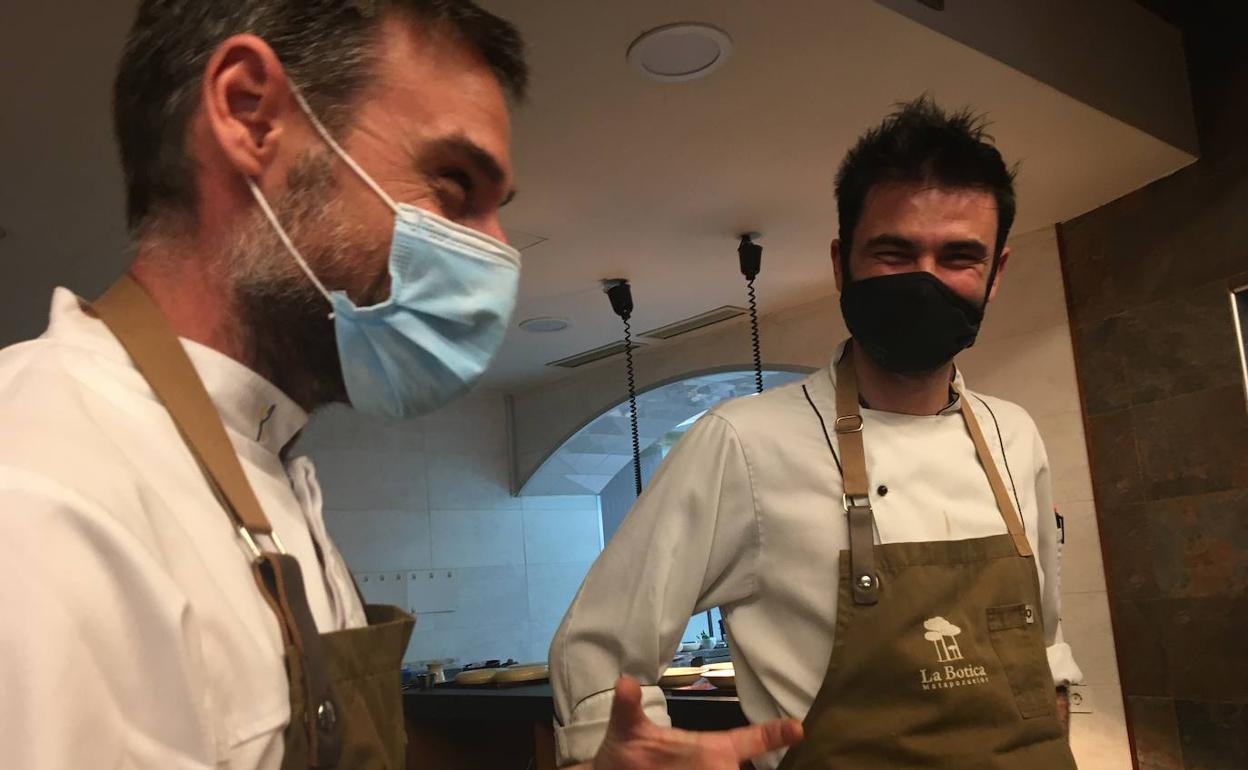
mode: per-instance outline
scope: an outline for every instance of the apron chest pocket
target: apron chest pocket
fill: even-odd
[[[1008,681],[1021,715],[1025,719],[1055,714],[1056,695],[1045,649],[1042,626],[1033,607],[1026,604],[1014,604],[987,608],[987,620],[990,639]]]

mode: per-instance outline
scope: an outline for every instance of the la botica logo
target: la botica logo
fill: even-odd
[[[925,632],[924,637],[927,641],[932,642],[935,648],[938,662],[949,662],[963,659],[963,656],[955,638],[962,633],[961,629],[940,616],[927,619],[924,623]]]
[[[983,665],[957,663],[964,660],[965,656],[956,638],[962,634],[962,629],[942,616],[935,616],[923,622],[923,638],[932,645],[937,664],[943,664],[930,669],[920,668],[920,683],[923,690],[930,690],[979,685],[988,682],[987,671]]]

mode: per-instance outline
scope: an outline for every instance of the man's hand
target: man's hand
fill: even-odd
[[[719,732],[694,732],[659,727],[649,720],[641,706],[641,689],[636,680],[622,676],[615,685],[615,697],[605,739],[592,763],[578,766],[578,770],[653,770],[672,768],[683,770],[737,770],[743,762],[767,752],[792,745],[802,739],[802,725],[796,719],[782,720]]]

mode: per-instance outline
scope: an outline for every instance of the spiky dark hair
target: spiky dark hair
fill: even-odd
[[[868,193],[875,185],[891,183],[931,183],[950,188],[972,188],[991,193],[996,200],[998,217],[994,258],[1000,255],[1015,218],[1014,169],[1008,167],[986,131],[988,121],[968,108],[948,114],[926,95],[902,104],[878,126],[867,131],[846,155],[835,178],[841,250],[847,259]]]

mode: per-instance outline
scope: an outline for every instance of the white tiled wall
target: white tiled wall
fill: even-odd
[[[324,494],[326,526],[356,575],[372,577],[367,592],[379,590],[406,597],[406,587],[395,584],[395,579],[429,580],[432,569],[446,584],[454,611],[419,614],[407,661],[450,658],[463,662],[492,658],[544,660],[559,620],[601,546],[601,524],[596,496],[515,498],[509,494],[503,399],[500,394],[482,391],[428,417],[408,422],[374,420],[340,407],[316,414],[296,450],[313,458]],[[377,580],[384,573],[388,580],[384,588]]]
[[[430,510],[434,567],[460,568],[521,565],[525,564],[523,511],[503,508],[490,510]]]

